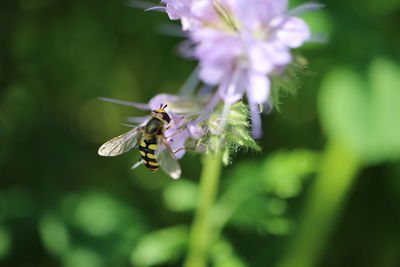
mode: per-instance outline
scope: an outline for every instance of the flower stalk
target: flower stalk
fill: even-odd
[[[207,263],[208,251],[214,235],[214,231],[212,219],[212,209],[218,190],[222,164],[222,153],[218,151],[218,152],[206,154],[203,159],[203,170],[200,178],[199,193],[199,199],[191,229],[188,249],[188,253],[183,266],[186,267],[206,267]]]
[[[299,231],[292,241],[288,251],[283,257],[282,261],[276,267],[289,267],[293,266],[302,267],[312,267],[319,266],[319,260],[332,231],[336,221],[340,215],[341,209],[361,167],[358,156],[344,144],[336,140],[331,140],[326,149],[322,159],[321,168],[311,190],[302,221],[299,226]]]

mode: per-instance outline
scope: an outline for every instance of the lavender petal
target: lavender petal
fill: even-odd
[[[307,2],[309,3],[305,3],[287,12],[286,16],[298,16],[304,14],[304,13],[314,11],[322,8],[326,5],[314,2]]]
[[[119,100],[103,97],[99,97],[99,99],[105,101],[118,104],[125,105],[137,108],[143,110],[150,110],[150,108],[148,104],[137,103],[133,102]]]
[[[248,99],[249,97],[249,102],[259,104],[265,103],[268,99],[270,92],[270,81],[268,77],[264,74],[255,72],[250,72],[249,75],[248,80],[249,78],[249,84],[247,89]]]
[[[190,97],[192,96],[199,83],[198,73],[199,69],[198,65],[192,72],[182,86],[179,91],[179,95]]]
[[[250,103],[250,107],[252,126],[252,134],[253,138],[257,139],[261,138],[262,134],[262,127],[261,118],[258,105],[254,103]]]
[[[296,48],[302,45],[311,35],[310,29],[309,28],[305,21],[299,18],[295,17],[285,18],[280,25],[275,34],[281,43],[291,48]]]
[[[143,123],[149,119],[149,116],[143,116],[139,117],[128,117],[126,120],[129,122],[135,123],[139,123],[139,124]]]

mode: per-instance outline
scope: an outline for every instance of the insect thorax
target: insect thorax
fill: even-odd
[[[152,136],[158,135],[162,134],[164,126],[164,123],[160,120],[156,118],[153,118],[149,120],[145,127],[145,135]]]

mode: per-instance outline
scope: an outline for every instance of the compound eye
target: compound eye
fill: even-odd
[[[162,113],[162,119],[166,121],[168,123],[170,123],[171,119],[169,115],[166,113]]]

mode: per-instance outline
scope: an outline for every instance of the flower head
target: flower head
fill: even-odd
[[[231,154],[240,148],[260,149],[253,139],[261,136],[261,120],[260,113],[264,106],[271,107],[271,96],[277,96],[277,87],[288,84],[288,79],[297,78],[293,70],[298,69],[298,64],[292,54],[292,49],[299,47],[310,38],[311,32],[306,22],[297,16],[303,12],[323,7],[319,4],[309,3],[288,12],[287,0],[161,0],[163,7],[170,19],[181,20],[182,28],[189,37],[186,53],[199,61],[198,66],[181,89],[181,95],[160,94],[155,96],[146,104],[102,98],[105,100],[149,111],[159,108],[161,104],[169,106],[165,111],[172,120],[163,129],[159,154],[168,149],[174,153],[174,157],[179,159],[189,150],[205,153],[222,152],[224,162],[228,164]],[[146,126],[150,116],[128,118],[128,121],[138,126]],[[196,91],[200,80],[205,83],[204,90]],[[178,172],[171,172],[173,177],[179,177],[181,168]],[[251,127],[252,136],[248,133]]]
[[[171,19],[180,19],[184,30],[188,31],[190,38],[195,43],[194,55],[199,61],[199,78],[204,82],[218,87],[217,93],[221,100],[230,105],[242,99],[245,94],[249,103],[253,125],[253,135],[258,138],[261,133],[261,126],[258,105],[268,103],[271,90],[271,78],[282,74],[287,66],[294,61],[291,53],[291,49],[297,48],[310,38],[311,34],[309,27],[298,15],[303,12],[320,8],[321,4],[309,3],[289,12],[287,0],[162,0],[166,5],[166,11]]]

